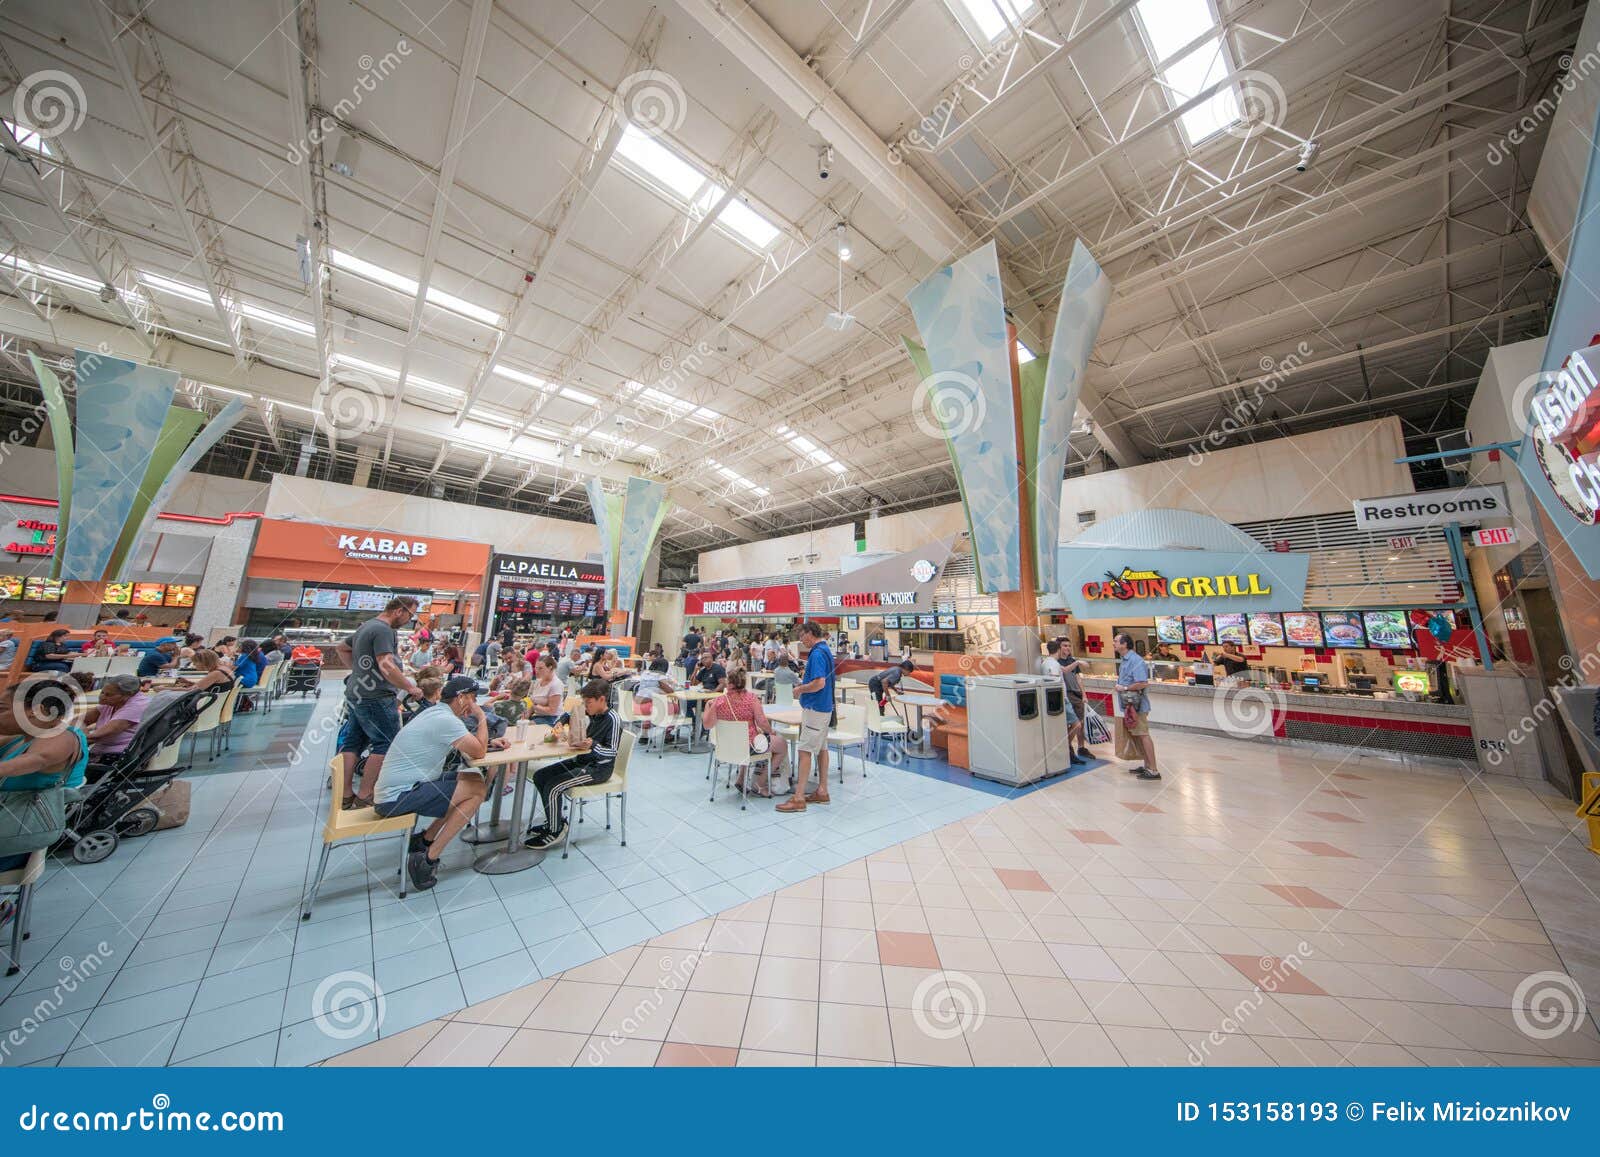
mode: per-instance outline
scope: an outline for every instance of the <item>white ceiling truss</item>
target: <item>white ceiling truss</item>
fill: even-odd
[[[1232,438],[1266,438],[1394,412],[1420,442],[1457,424],[1488,347],[1542,332],[1556,280],[1524,214],[1543,129],[1510,146],[1507,133],[1551,93],[1584,12],[1573,0],[1451,0],[1424,6],[1373,0],[1206,0],[1229,67],[1206,88],[1179,93],[1157,70],[1135,0],[1050,0],[998,9],[1008,28],[986,44],[957,0],[437,0],[421,8],[394,0],[170,0],[84,5],[14,0],[0,15],[0,342],[53,355],[99,345],[183,370],[195,404],[214,407],[243,392],[254,408],[240,432],[282,463],[312,437],[311,469],[347,480],[454,486],[489,504],[561,498],[553,513],[582,508],[581,483],[645,473],[665,479],[677,506],[664,531],[669,555],[953,499],[948,455],[914,412],[905,292],[953,255],[993,239],[1000,248],[1009,307],[1029,348],[1044,350],[1073,240],[1082,238],[1112,279],[1113,295],[1086,382],[1072,471],[1181,455],[1227,418]],[[660,119],[649,130],[700,183],[673,190],[618,150],[642,107]],[[1218,93],[1250,91],[1262,116],[1191,145],[1182,121]],[[327,419],[329,396],[357,383],[375,411],[355,427]],[[34,124],[49,84],[65,95],[65,126]],[[853,250],[843,275],[848,327],[837,331],[840,222]],[[734,214],[760,224],[764,245],[734,228]],[[800,451],[778,428],[804,432],[817,453]]]

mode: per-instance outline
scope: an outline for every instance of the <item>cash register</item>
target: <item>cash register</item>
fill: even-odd
[[[1300,690],[1307,693],[1316,693],[1322,691],[1322,676],[1318,674],[1298,674],[1297,679]]]

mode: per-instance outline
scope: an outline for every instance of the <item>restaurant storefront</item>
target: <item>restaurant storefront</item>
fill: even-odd
[[[245,633],[259,635],[282,629],[292,640],[326,647],[376,613],[395,595],[408,594],[418,597],[420,610],[437,626],[475,628],[490,551],[488,545],[405,533],[404,528],[363,528],[263,518],[248,565],[242,603]]]
[[[802,588],[795,582],[774,582],[765,584],[690,590],[685,592],[683,613],[686,632],[691,626],[703,631],[729,627],[741,633],[769,633],[792,634],[803,616]]]
[[[526,635],[529,646],[539,634],[548,634],[568,624],[583,629],[602,629],[605,621],[603,564],[594,562],[497,553],[490,560],[486,595],[485,636],[497,634],[509,627],[519,639]]]

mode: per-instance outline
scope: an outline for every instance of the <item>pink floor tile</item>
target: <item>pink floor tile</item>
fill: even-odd
[[[1351,824],[1364,822],[1358,819],[1338,812],[1320,811],[1312,811],[1308,814],[1329,822]]]
[[[1304,841],[1294,840],[1289,843],[1307,852],[1318,856],[1338,858],[1359,858],[1331,844],[1320,841]]]
[[[1342,909],[1342,905],[1311,888],[1303,886],[1270,884],[1262,886],[1300,908]]]
[[[736,1048],[669,1042],[662,1045],[655,1062],[655,1067],[733,1067],[737,1065],[738,1052]]]
[[[1150,804],[1139,802],[1119,801],[1123,807],[1131,811],[1142,813],[1147,813],[1164,814],[1162,809],[1156,806]]]
[[[1093,829],[1069,829],[1070,833],[1082,843],[1092,845],[1121,845],[1119,841],[1103,830]]]
[[[876,934],[880,961],[885,965],[930,969],[938,969],[941,965],[933,937],[926,933],[878,930]]]
[[[1053,890],[1041,874],[1037,871],[1029,869],[1017,869],[995,868],[994,872],[1003,886],[1012,891],[1026,891],[1049,892]]]
[[[1362,795],[1342,789],[1332,788],[1323,788],[1323,793],[1332,795],[1351,800],[1359,800],[1368,798]]]

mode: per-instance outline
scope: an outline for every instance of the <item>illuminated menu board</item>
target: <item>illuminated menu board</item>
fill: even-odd
[[[1216,641],[1221,644],[1229,644],[1244,645],[1249,642],[1245,613],[1220,613],[1215,615]]]
[[[1283,617],[1286,639],[1290,646],[1320,648],[1325,644],[1320,616],[1315,612],[1284,612]]]
[[[131,603],[136,606],[161,606],[165,595],[165,584],[144,582],[133,584]]]
[[[1192,645],[1213,644],[1217,641],[1212,616],[1206,615],[1183,615],[1184,638],[1185,642]]]
[[[1283,646],[1286,640],[1284,624],[1280,615],[1272,612],[1248,614],[1248,628],[1251,642],[1259,646]]]
[[[21,599],[24,595],[25,578],[20,575],[5,575],[0,577],[0,598],[11,599]]]
[[[1322,625],[1327,648],[1359,648],[1364,646],[1365,638],[1360,612],[1322,612]]]
[[[58,580],[52,580],[40,577],[28,577],[25,582],[23,599],[34,601],[59,601],[64,591],[64,583]]]
[[[190,607],[194,605],[198,587],[194,585],[182,584],[168,584],[164,600],[164,606]]]
[[[132,583],[108,583],[103,587],[102,604],[127,606],[131,603],[132,595]]]

